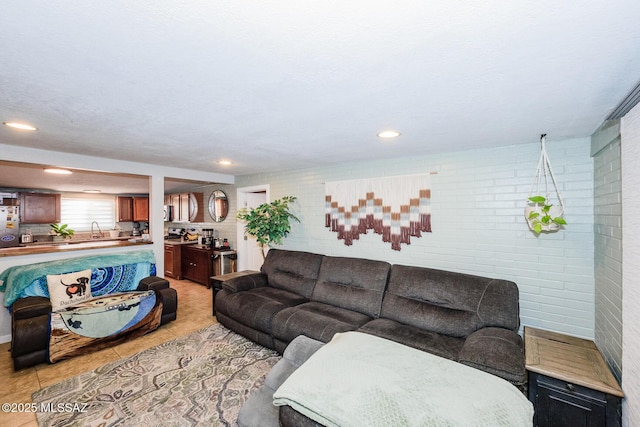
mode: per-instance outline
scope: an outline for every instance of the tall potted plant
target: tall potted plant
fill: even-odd
[[[245,234],[255,237],[260,248],[264,260],[266,255],[264,250],[265,246],[269,247],[274,244],[282,244],[282,239],[287,236],[291,228],[290,220],[300,221],[289,209],[289,205],[295,202],[297,198],[294,196],[286,196],[269,203],[265,203],[251,209],[243,208],[237,214],[238,219],[245,221]]]

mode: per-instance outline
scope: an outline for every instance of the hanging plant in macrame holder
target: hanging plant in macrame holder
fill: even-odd
[[[561,226],[567,224],[563,217],[564,213],[564,203],[557,185],[546,150],[546,134],[542,134],[540,139],[541,143],[541,155],[539,160],[533,185],[530,192],[525,209],[525,218],[529,227],[534,233],[539,234],[542,232],[554,232],[559,230]],[[553,204],[549,188],[549,181],[551,181],[558,204]],[[544,184],[544,197],[541,192],[541,184]]]

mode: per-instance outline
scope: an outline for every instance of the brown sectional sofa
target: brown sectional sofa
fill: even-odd
[[[304,252],[271,249],[259,273],[236,278],[226,282],[216,297],[216,314],[220,323],[262,345],[283,352],[288,344],[300,334],[322,342],[329,342],[335,333],[355,330],[379,336],[478,368],[503,378],[523,390],[526,380],[522,338],[518,335],[519,321],[519,295],[517,285],[509,281],[425,268],[389,264],[385,262],[364,259],[326,256]]]

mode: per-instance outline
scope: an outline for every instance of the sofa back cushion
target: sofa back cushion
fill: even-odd
[[[322,255],[305,252],[274,249],[270,249],[264,262],[261,268],[261,272],[267,275],[269,286],[280,289],[286,290],[303,296],[308,299],[311,295],[315,284],[323,257]]]
[[[320,302],[356,311],[374,318],[379,316],[383,296],[386,286],[391,264],[381,261],[353,258],[324,256],[319,275],[311,300]]]
[[[389,283],[382,306],[381,317],[387,318],[423,329],[456,337],[464,337],[483,327],[501,327],[516,331],[519,327],[519,294],[517,286],[514,282],[446,271],[411,266],[394,265],[391,269]]]

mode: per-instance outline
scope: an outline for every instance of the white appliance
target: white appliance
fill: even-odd
[[[19,237],[19,206],[0,206],[0,248],[4,248],[17,246],[20,244]]]
[[[171,221],[172,219],[172,205],[164,205],[164,221]]]

